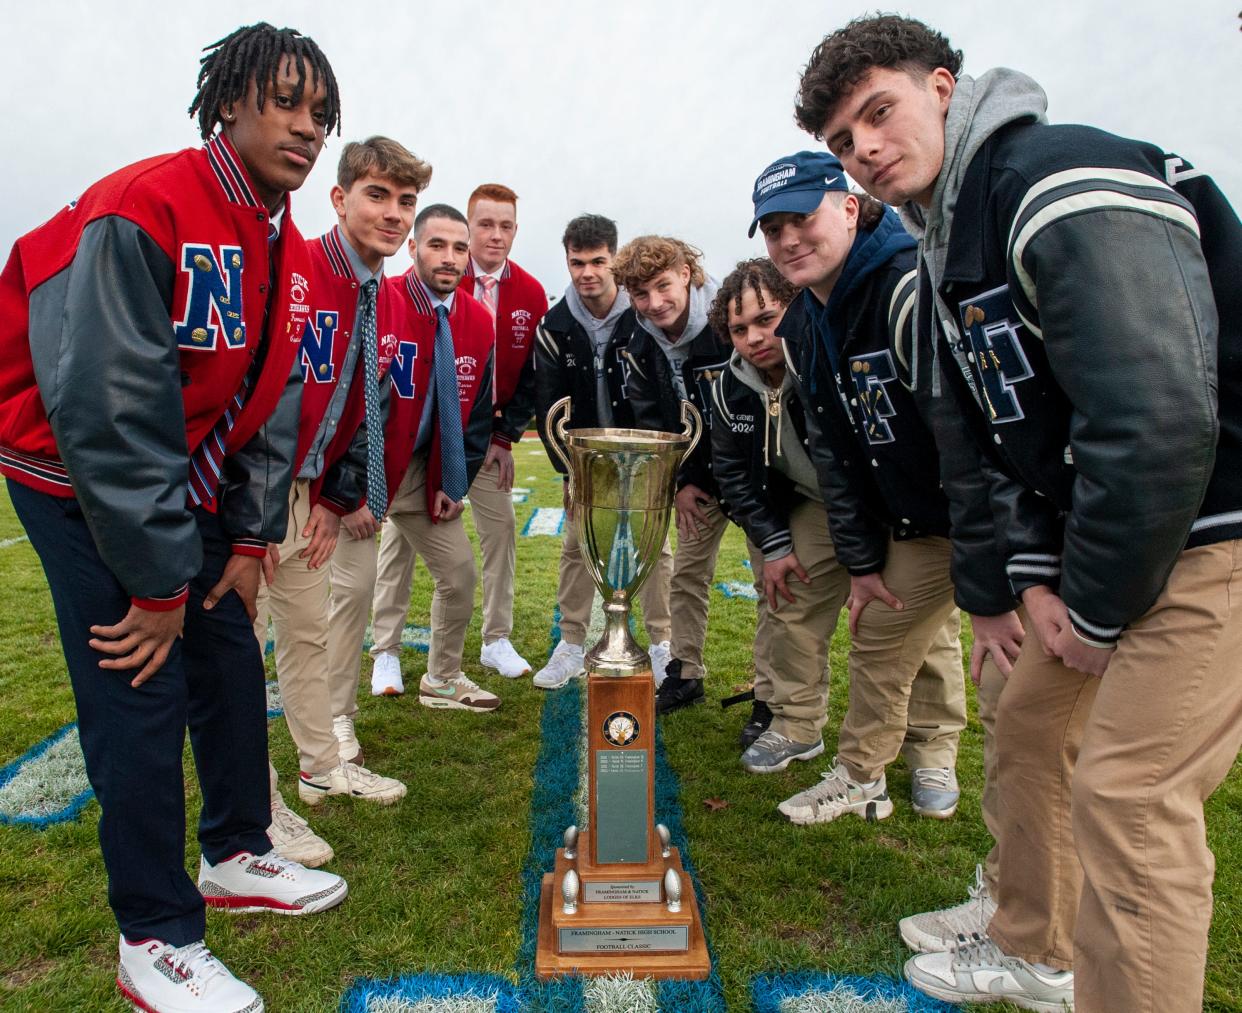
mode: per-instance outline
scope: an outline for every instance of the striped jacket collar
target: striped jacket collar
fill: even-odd
[[[433,296],[417,274],[416,269],[412,268],[405,274],[405,286],[416,311],[423,316],[435,317],[437,303],[433,301]],[[446,307],[451,315],[456,306],[455,297],[452,304]]]
[[[353,278],[355,273],[353,269],[344,245],[344,241],[339,232],[339,226],[335,226],[320,238],[330,266],[335,275],[342,278]]]
[[[267,211],[257,198],[249,176],[235,149],[223,133],[216,133],[204,146],[208,161],[223,192],[231,203]],[[287,193],[284,198],[284,212],[289,212],[290,199]]]
[[[474,258],[471,256],[468,260],[465,272],[463,275],[463,281],[469,280],[472,281],[475,279],[474,266]],[[507,258],[499,277],[500,282],[507,281],[510,277],[511,273],[510,260]]]

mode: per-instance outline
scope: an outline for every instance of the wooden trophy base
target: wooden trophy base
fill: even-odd
[[[692,882],[683,869],[677,849],[673,848],[668,859],[660,859],[661,867],[674,869],[681,879],[683,892],[679,912],[669,912],[665,902],[579,901],[575,914],[564,914],[561,898],[562,877],[575,864],[564,857],[563,848],[557,851],[556,870],[542,878],[535,974],[540,981],[568,975],[596,976],[628,973],[638,978],[667,978],[703,980],[710,976],[710,959]]]

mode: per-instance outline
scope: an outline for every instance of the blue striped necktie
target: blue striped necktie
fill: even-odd
[[[435,392],[441,441],[441,488],[454,503],[462,500],[467,492],[466,469],[460,403],[458,389],[455,351],[446,306],[436,306],[436,328],[434,354]]]
[[[363,356],[365,421],[367,428],[367,504],[371,512],[377,519],[383,517],[387,504],[388,497],[384,467],[384,421],[381,414],[378,367],[376,304],[378,282],[373,278],[363,284],[362,322],[360,330]]]

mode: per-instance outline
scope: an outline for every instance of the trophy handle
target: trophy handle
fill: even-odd
[[[689,457],[696,447],[701,437],[703,427],[701,414],[689,400],[681,400],[681,415],[683,427],[683,436],[689,437],[690,442],[682,457],[682,464]]]
[[[549,445],[565,467],[570,490],[570,498],[572,502],[574,492],[573,485],[573,468],[565,449],[567,445],[567,423],[570,417],[571,397],[566,395],[553,404],[546,418],[546,429]]]

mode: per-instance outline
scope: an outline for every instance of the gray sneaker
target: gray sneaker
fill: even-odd
[[[870,822],[886,818],[893,813],[893,805],[886,792],[886,779],[883,774],[874,782],[860,783],[851,779],[845,767],[834,758],[833,769],[822,774],[820,782],[779,804],[778,810],[795,824],[804,825],[829,822],[847,813],[853,813]]]
[[[990,896],[981,865],[976,865],[974,882],[968,887],[968,900],[948,908],[911,915],[898,921],[901,939],[914,951],[924,953],[948,951],[965,942],[977,941],[983,938],[997,906]]]
[[[949,768],[919,768],[912,773],[911,792],[912,807],[917,815],[939,819],[948,819],[954,815],[960,798],[960,793],[954,769]]]
[[[741,763],[745,770],[752,773],[772,773],[784,770],[793,760],[809,760],[819,756],[825,751],[822,739],[812,744],[796,742],[768,727],[741,755]]]
[[[990,938],[984,936],[981,940],[962,944],[956,950],[918,955],[907,961],[904,971],[907,981],[915,988],[928,995],[953,1004],[1007,1002],[1024,1009],[1045,1013],[1063,1013],[1074,1009],[1073,988],[1074,972],[1052,970],[1003,953]]]

